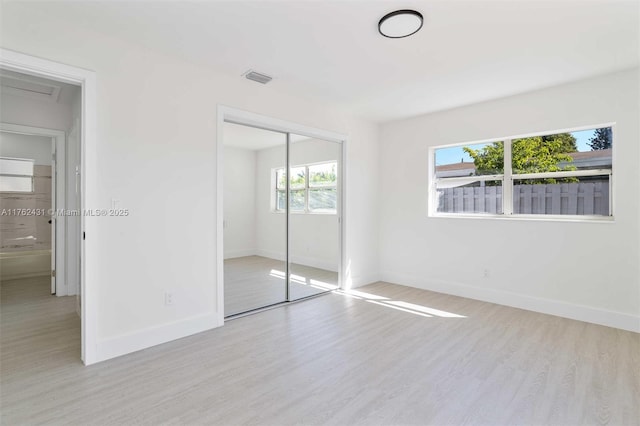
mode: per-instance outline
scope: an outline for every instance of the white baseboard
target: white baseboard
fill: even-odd
[[[380,275],[383,281],[463,297],[532,311],[562,317],[640,333],[640,316],[605,310],[588,306],[508,292],[492,289],[482,288],[465,284],[433,280],[426,280],[403,274],[384,272]]]
[[[350,287],[348,288],[353,289],[358,288],[364,286],[380,281],[380,278],[378,274],[374,275],[370,275],[357,277],[352,277],[352,281]],[[346,282],[345,285],[347,284]]]
[[[224,260],[235,258],[251,256],[258,254],[256,249],[242,249],[240,250],[231,250],[224,253]]]
[[[97,345],[96,358],[94,362],[100,362],[123,355],[131,353],[157,345],[185,337],[221,326],[217,313],[207,313],[160,326],[156,326],[119,336],[98,340]]]

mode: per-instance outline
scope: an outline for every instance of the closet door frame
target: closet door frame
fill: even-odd
[[[338,209],[339,249],[340,253],[338,269],[339,283],[339,289],[343,289],[349,284],[345,282],[346,251],[345,246],[346,177],[346,151],[348,140],[346,135],[246,111],[228,106],[218,105],[217,111],[216,134],[216,272],[215,289],[218,326],[224,325],[225,318],[224,307],[224,217],[224,123],[226,122],[285,133],[287,137],[286,152],[287,181],[286,194],[287,211],[286,220],[287,259],[286,266],[286,303],[290,303],[289,272],[289,199],[290,195],[288,178],[290,166],[289,162],[290,134],[294,134],[341,144],[341,157],[339,167],[338,198],[337,205]]]

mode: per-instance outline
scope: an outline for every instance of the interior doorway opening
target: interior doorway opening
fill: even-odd
[[[81,269],[82,233],[81,188],[82,152],[81,148],[82,98],[82,86],[6,69],[0,67],[0,98],[2,114],[0,118],[0,188],[2,236],[0,240],[0,286],[3,317],[3,336],[36,338],[33,330],[42,327],[54,327],[61,332],[60,338],[46,344],[47,350],[55,351],[58,345],[72,346],[80,359],[82,355],[81,313],[82,273]],[[31,342],[39,347],[45,347],[44,342]],[[3,341],[3,349],[9,350],[7,343]],[[22,346],[12,349],[18,354]]]

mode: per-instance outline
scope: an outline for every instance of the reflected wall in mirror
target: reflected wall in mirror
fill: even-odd
[[[290,179],[289,244],[290,300],[295,300],[339,288],[338,272],[340,268],[340,225],[339,220],[342,153],[342,144],[291,134],[289,147]]]
[[[272,214],[277,208],[271,196],[271,189],[275,182],[274,169],[286,169],[286,134],[225,122],[224,127],[224,300],[225,317],[287,301],[286,266],[286,214]]]

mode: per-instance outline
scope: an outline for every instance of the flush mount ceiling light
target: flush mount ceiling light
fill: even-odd
[[[379,21],[378,28],[381,35],[390,38],[404,38],[416,33],[422,28],[423,22],[423,18],[422,14],[414,10],[397,10],[386,15]]]

